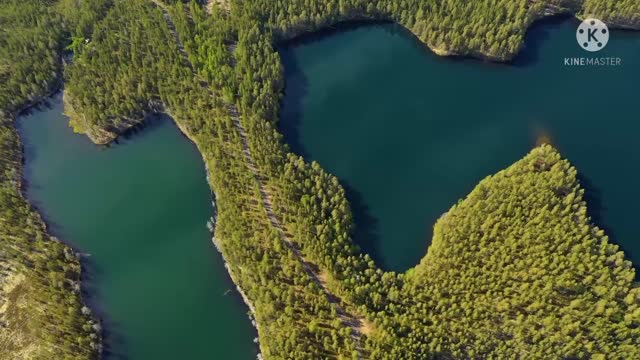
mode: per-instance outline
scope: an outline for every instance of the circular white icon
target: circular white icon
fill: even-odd
[[[576,33],[577,43],[584,49],[591,52],[601,51],[607,44],[609,39],[609,30],[606,24],[600,20],[591,18],[590,18],[583,21],[579,26]]]

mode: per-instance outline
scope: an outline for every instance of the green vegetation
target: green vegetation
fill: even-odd
[[[150,4],[135,2],[126,6],[118,1],[93,33],[89,42],[76,52],[73,64],[67,67],[65,94],[73,94],[72,98],[65,97],[67,114],[70,116],[74,129],[81,132],[87,132],[95,142],[104,143],[111,141],[118,133],[141,121],[145,113],[157,108],[162,95],[167,94],[189,93],[189,89],[181,89],[194,84],[183,84],[183,78],[190,79],[190,70],[183,65],[176,48],[172,37],[166,28],[162,14],[152,8]],[[139,24],[122,29],[135,19]]]
[[[62,71],[62,52],[65,40],[69,35],[82,36],[91,30],[91,24],[106,11],[108,0],[93,0],[89,1],[63,0],[59,2],[40,0],[30,0],[26,1],[8,0],[0,3],[0,117],[8,115],[19,110],[24,106],[36,102],[41,97],[47,95],[60,86],[59,77]],[[68,28],[78,28],[78,32],[65,30]]]
[[[277,9],[278,3],[261,8],[258,2],[240,4],[233,2],[229,13],[215,8],[208,16],[197,3],[170,5],[169,11],[187,55],[200,78],[206,80],[216,96],[200,86],[183,60],[159,9],[141,1],[116,2],[114,9],[96,28],[90,44],[84,47],[68,70],[67,94],[77,114],[82,114],[86,130],[94,126],[114,135],[163,104],[183,130],[196,142],[208,165],[211,184],[217,195],[218,216],[215,236],[237,283],[245,290],[255,309],[263,355],[267,358],[369,357],[374,358],[421,358],[440,355],[458,357],[515,356],[524,350],[539,357],[551,356],[584,357],[600,353],[623,353],[639,343],[634,318],[638,300],[632,287],[633,269],[625,265],[626,272],[601,279],[611,290],[616,283],[622,290],[607,303],[617,315],[606,320],[594,319],[595,313],[576,314],[576,306],[595,307],[601,299],[588,295],[588,284],[579,293],[563,292],[565,283],[581,281],[587,269],[570,271],[572,253],[544,251],[535,246],[529,249],[527,268],[537,261],[541,272],[513,281],[508,273],[487,267],[487,273],[472,282],[472,275],[452,267],[440,268],[442,261],[432,255],[444,240],[436,239],[423,264],[406,274],[383,272],[351,242],[352,223],[349,206],[338,181],[315,164],[308,164],[287,150],[275,128],[282,82],[281,66],[273,42],[347,18],[341,15],[306,26],[264,26],[276,21],[262,10]],[[318,286],[310,278],[267,217],[260,193],[261,183],[274,203],[273,211],[305,259],[316,271],[344,308],[364,322],[358,342],[351,338]],[[538,185],[554,195],[558,184],[565,184],[570,191],[578,191],[574,172],[557,165],[546,172],[530,172],[530,177],[553,175],[552,180]],[[247,134],[247,142],[260,177],[254,179],[243,155],[243,142],[227,111],[234,102],[241,114],[240,121]],[[483,260],[461,244],[476,239],[471,226],[460,223],[458,255]],[[500,202],[497,209],[468,215],[513,227],[514,234],[526,230],[502,218]],[[547,147],[535,151],[526,159],[539,158],[550,163],[559,156]],[[524,188],[517,182],[509,186],[498,184],[515,202]],[[558,244],[571,244],[571,229],[560,229],[552,235]],[[606,273],[610,268],[593,258],[588,269]],[[544,209],[554,199],[542,197],[530,207]],[[505,255],[516,256],[506,250],[531,245],[515,241],[502,249]],[[471,307],[471,293],[484,301],[479,308]],[[580,339],[562,346],[563,333]],[[575,239],[587,250],[592,245],[587,237]],[[483,289],[486,281],[507,294]],[[558,218],[558,226],[572,220],[571,214]],[[557,263],[563,263],[563,276],[555,277]],[[502,323],[506,324],[500,333],[488,331]],[[465,204],[466,200],[451,211],[447,221]],[[610,330],[620,335],[615,339],[604,337]],[[470,271],[485,271],[484,266],[468,267]],[[541,278],[550,289],[539,291]],[[514,299],[532,298],[525,306]],[[354,9],[342,9],[339,14],[357,13]],[[541,334],[555,335],[542,342]],[[424,275],[439,270],[440,275]],[[530,230],[530,238],[539,235]]]
[[[83,303],[80,291],[80,263],[71,249],[48,235],[42,219],[20,195],[21,169],[21,147],[11,120],[1,119],[0,124],[0,281],[2,285],[0,293],[0,359],[14,360],[19,359],[87,359],[97,357],[100,351],[100,326],[92,319],[91,312]]]
[[[636,29],[640,29],[640,3],[635,0],[584,0],[584,7],[581,13],[585,15],[603,19],[607,21],[615,26],[623,28]]]
[[[383,271],[351,241],[352,217],[343,189],[336,178],[289,152],[276,128],[283,81],[281,65],[273,44],[341,21],[362,19],[393,20],[405,26],[431,47],[443,53],[469,54],[502,60],[510,58],[519,50],[527,26],[546,12],[595,12],[620,24],[637,24],[637,5],[631,1],[609,6],[602,0],[579,1],[543,2],[486,0],[470,2],[450,0],[435,2],[412,0],[230,1],[230,10],[215,8],[207,15],[197,2],[165,4],[178,34],[173,34],[158,4],[143,0],[32,2],[25,3],[47,20],[34,21],[25,34],[43,27],[33,48],[26,45],[20,31],[12,41],[14,52],[1,50],[0,76],[13,82],[0,89],[0,107],[8,113],[55,88],[63,43],[75,52],[74,62],[65,68],[65,102],[73,127],[99,143],[108,142],[153,111],[168,111],[204,156],[217,205],[216,240],[235,282],[245,291],[254,308],[263,356],[269,359],[365,358],[404,359],[436,357],[455,358],[603,358],[640,358],[639,290],[633,285],[634,269],[588,218],[574,171],[551,147],[541,147],[505,171],[483,181],[468,198],[452,208],[437,224],[433,244],[422,263],[404,275]],[[67,353],[91,355],[89,316],[79,322],[80,300],[78,295],[62,298],[75,304],[67,314],[85,333]],[[4,142],[3,170],[11,172],[14,184],[20,171],[15,133],[6,121],[8,132]],[[33,242],[58,249],[51,253],[35,252],[49,259],[67,259],[66,277],[77,280],[77,262],[57,241]],[[268,215],[265,196],[273,202],[273,214],[304,259],[297,257]],[[0,204],[5,209],[26,209],[15,183],[11,201]],[[347,328],[325,291],[359,324]],[[15,224],[37,216],[21,212],[10,218]],[[17,14],[24,14],[16,1],[1,4]],[[16,77],[6,66],[20,68],[24,77]],[[28,234],[45,234],[40,220],[35,229]],[[26,251],[17,251],[15,259],[27,259]],[[252,165],[246,155],[244,140],[250,149]],[[62,264],[43,267],[50,270],[64,268]],[[232,117],[234,107],[240,111],[239,120]],[[64,334],[78,334],[77,325]],[[38,289],[33,296],[47,293]]]
[[[60,57],[61,45],[63,34],[60,26],[61,16],[48,7],[44,1],[16,1],[0,1],[0,117],[6,116],[19,109],[26,103],[36,100],[38,96],[47,95],[58,85],[55,80],[62,69]]]
[[[198,146],[208,166],[210,182],[215,191],[218,216],[216,223],[216,240],[229,265],[234,278],[251,300],[255,309],[263,354],[268,358],[312,358],[319,354],[329,357],[351,358],[354,347],[348,336],[349,329],[342,329],[333,309],[320,289],[303,269],[290,250],[281,243],[274,228],[270,225],[260,204],[255,201],[258,185],[255,178],[247,171],[242,152],[242,144],[222,100],[201,86],[181,57],[179,51],[160,10],[147,1],[135,0],[118,2],[95,30],[91,42],[84,47],[68,70],[67,94],[76,111],[90,119],[93,114],[109,114],[100,120],[105,125],[113,118],[138,118],[148,111],[163,107],[172,114],[178,124]],[[133,83],[146,87],[139,92],[137,87],[116,87],[115,84],[128,84]],[[120,99],[117,103],[109,100],[114,98]],[[114,123],[122,128],[127,125]]]
[[[404,26],[423,42],[439,54],[451,54],[470,55],[503,61],[512,58],[521,48],[527,28],[532,22],[544,16],[562,13],[575,14],[580,17],[593,16],[604,20],[615,26],[640,29],[640,4],[633,0],[620,1],[604,0],[551,0],[539,1],[517,0],[490,0],[470,1],[448,0],[441,1],[407,0],[381,0],[373,1],[351,0],[325,0],[321,1],[307,0],[258,0],[246,2],[237,2],[236,6],[242,6],[273,31],[277,40],[287,39],[343,21],[369,19],[394,21]]]
[[[535,149],[523,159],[504,170],[483,180],[468,196],[439,219],[434,229],[434,237],[427,255],[407,278],[400,307],[409,310],[396,318],[396,322],[412,324],[412,337],[405,337],[403,328],[393,328],[403,345],[398,348],[421,352],[434,351],[450,353],[457,358],[512,358],[522,356],[538,359],[560,358],[631,359],[640,357],[640,288],[634,283],[635,271],[618,246],[612,245],[603,231],[591,223],[581,189],[576,177],[577,171],[550,146],[546,145]]]
[[[13,124],[13,116],[21,110],[47,96],[60,85],[59,76],[62,69],[61,55],[64,38],[63,16],[50,6],[49,1],[16,1],[0,2],[0,236],[0,359],[88,359],[97,357],[101,350],[100,327],[93,319],[90,310],[83,303],[80,291],[80,263],[71,249],[47,234],[44,222],[21,195],[21,146]]]

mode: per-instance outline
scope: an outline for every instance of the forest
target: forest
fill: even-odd
[[[585,194],[577,179],[577,171],[548,144],[533,150],[521,160],[502,171],[481,181],[465,199],[450,209],[435,225],[433,241],[427,254],[407,278],[401,305],[407,312],[395,315],[412,325],[412,337],[404,337],[402,329],[397,329],[402,349],[408,348],[418,352],[445,350],[456,358],[511,358],[521,356],[538,359],[560,358],[631,359],[640,357],[640,289],[635,281],[635,271],[618,246],[611,244],[606,234],[591,222],[584,198]]]
[[[254,307],[263,358],[283,359],[568,358],[621,359],[640,358],[640,291],[634,281],[635,271],[624,255],[590,220],[575,169],[550,146],[541,146],[507,169],[482,181],[468,197],[451,208],[436,224],[432,243],[421,263],[404,274],[382,271],[352,240],[354,225],[345,192],[337,178],[289,151],[277,129],[279,105],[284,85],[282,66],[274,45],[299,35],[344,21],[364,19],[399,22],[437,53],[475,56],[501,61],[511,59],[521,47],[527,26],[542,16],[555,13],[594,14],[620,27],[637,28],[640,23],[640,4],[632,0],[549,1],[545,2],[486,0],[479,1],[361,0],[231,0],[206,12],[205,5],[194,1],[99,0],[21,1],[0,2],[0,28],[7,36],[0,39],[0,107],[3,117],[0,158],[2,245],[11,259],[2,258],[3,279],[22,274],[38,285],[23,292],[27,302],[52,297],[51,312],[27,312],[16,306],[15,315],[33,319],[32,326],[18,330],[25,338],[36,336],[44,354],[54,353],[53,358],[92,358],[99,350],[99,329],[77,291],[79,263],[69,248],[47,235],[43,222],[20,195],[20,145],[11,119],[23,107],[56,90],[64,80],[65,110],[75,131],[87,134],[95,143],[107,143],[154,111],[168,112],[204,156],[218,211],[214,235],[235,283],[243,289]],[[21,358],[24,351],[15,346],[0,357]],[[262,192],[266,192],[274,207],[268,210]],[[4,292],[0,301],[17,304]],[[276,226],[268,217],[269,210],[278,219]],[[54,338],[66,350],[51,346]]]
[[[517,0],[492,0],[470,1],[449,0],[437,1],[411,0],[378,0],[374,1],[352,0],[256,0],[241,3],[272,31],[276,40],[287,39],[332,25],[339,22],[363,19],[393,21],[403,26],[435,52],[442,55],[466,55],[500,61],[506,61],[514,57],[523,45],[527,29],[531,23],[546,16],[557,14],[573,14],[579,17],[592,16],[607,22],[611,27],[640,28],[640,4],[634,0],[551,0],[539,1]]]
[[[62,59],[67,32],[63,14],[46,1],[0,1],[0,133],[0,359],[96,359],[102,351],[100,325],[84,302],[80,289],[80,262],[73,250],[48,234],[43,220],[22,196],[22,148],[12,120],[17,113],[47,97],[61,85]]]
[[[2,287],[0,294],[0,359],[96,359],[101,351],[101,328],[90,309],[84,304],[80,290],[80,263],[72,249],[47,234],[45,225],[39,215],[30,206],[20,193],[21,175],[21,149],[17,134],[10,119],[0,119],[0,283]]]

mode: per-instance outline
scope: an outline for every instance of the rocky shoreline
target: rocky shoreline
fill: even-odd
[[[148,115],[156,113],[164,113],[164,105],[157,101],[150,101],[147,105],[141,116],[134,118],[127,118],[123,125],[118,128],[106,130],[99,127],[87,124],[82,115],[76,112],[72,104],[71,96],[66,92],[63,92],[64,114],[70,119],[69,124],[72,129],[76,132],[85,134],[95,145],[107,145],[137,125],[142,123]]]
[[[102,340],[104,337],[101,320],[96,314],[86,299],[82,287],[84,272],[83,257],[68,243],[51,234],[46,219],[40,211],[29,200],[26,193],[28,186],[28,181],[24,176],[23,165],[25,161],[25,155],[23,143],[16,128],[16,134],[19,148],[20,160],[20,165],[18,169],[18,175],[19,179],[17,182],[18,192],[24,201],[28,203],[32,210],[37,216],[42,223],[43,230],[49,239],[44,241],[56,241],[62,243],[69,249],[71,254],[80,265],[79,278],[79,295],[81,302],[88,311],[88,315],[95,324],[96,334],[99,340],[98,342],[99,346],[97,350],[97,358],[101,359],[103,355],[103,345]],[[62,90],[63,84],[59,79],[48,94],[35,97],[15,110],[7,113],[0,111],[0,116],[4,116],[8,121],[12,122],[15,129],[19,117],[23,115],[28,111],[47,102]]]
[[[198,142],[181,122],[169,112],[164,104],[156,101],[151,101],[140,118],[134,119],[128,119],[125,126],[111,131],[106,130],[95,127],[91,128],[84,126],[76,131],[81,130],[95,145],[107,145],[118,138],[120,136],[143,122],[145,118],[153,114],[165,114],[171,118],[182,134],[194,144],[202,157],[204,163],[207,182],[212,194],[212,202],[214,209],[214,214],[207,225],[212,233],[212,242],[217,251],[220,253],[226,270],[246,306],[250,309],[249,319],[259,335],[260,331],[256,318],[256,311],[254,306],[242,288],[241,288],[233,271],[223,255],[222,250],[217,240],[213,234],[215,227],[215,219],[217,211],[216,202],[216,195],[211,187],[209,171],[210,171],[207,161],[200,150],[200,146]],[[65,114],[70,118],[70,122],[81,118],[72,107],[71,102],[67,93],[63,93],[64,101]],[[259,336],[254,339],[260,350]],[[260,351],[256,358],[263,359]]]
[[[256,330],[258,334],[261,332],[256,318],[257,314],[254,306],[245,292],[240,286],[234,273],[230,265],[225,258],[220,245],[215,236],[215,227],[217,215],[217,196],[211,185],[210,178],[210,170],[207,161],[203,155],[202,159],[205,167],[206,179],[212,194],[212,203],[214,210],[214,214],[206,224],[212,235],[212,243],[222,258],[225,268],[244,303],[249,309],[249,319],[252,325]],[[165,110],[163,105],[163,108],[161,112],[169,116],[174,122],[182,134],[190,140],[196,147],[201,155],[203,154],[200,150],[199,144],[196,140],[178,120],[169,112]],[[258,346],[259,350],[260,348],[259,336],[253,339]],[[259,351],[256,359],[262,359],[262,355]]]

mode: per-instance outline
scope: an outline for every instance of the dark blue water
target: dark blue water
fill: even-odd
[[[575,20],[552,20],[534,26],[527,37],[527,47],[512,65],[494,64],[474,60],[437,57],[404,31],[393,25],[366,26],[298,43],[281,49],[286,71],[286,92],[280,127],[294,151],[320,163],[324,168],[338,177],[347,189],[357,226],[356,241],[386,269],[403,271],[415,265],[425,255],[436,219],[452,205],[465,196],[482,178],[508,166],[526,154],[540,138],[546,138],[578,168],[587,191],[590,214],[636,263],[640,264],[640,227],[636,226],[635,214],[640,213],[640,147],[637,139],[640,128],[638,111],[640,70],[640,37],[638,33],[614,31],[606,49],[595,54],[584,51],[577,44],[575,34],[578,24]],[[620,57],[621,67],[565,66],[564,59],[570,57],[606,57]]]

